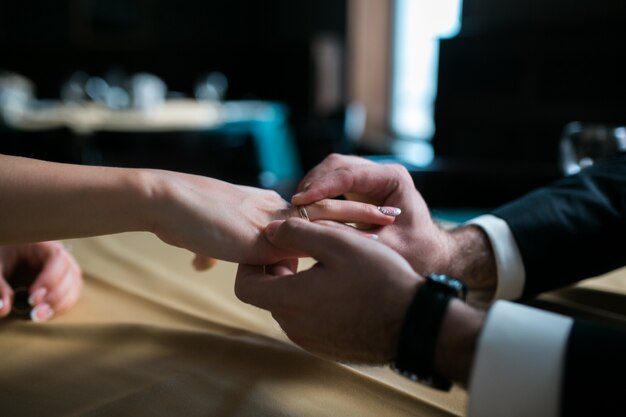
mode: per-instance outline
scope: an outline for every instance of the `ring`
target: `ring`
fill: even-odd
[[[300,217],[307,220],[308,221],[310,221],[310,219],[307,211],[305,206],[301,206],[297,209],[299,210]]]
[[[13,301],[12,312],[19,315],[25,315],[29,314],[32,308],[28,302],[29,292],[27,287],[19,287],[14,289],[14,297]]]

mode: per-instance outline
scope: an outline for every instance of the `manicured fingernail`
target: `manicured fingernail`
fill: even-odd
[[[401,214],[401,210],[400,208],[392,207],[377,207],[378,210],[383,214],[391,216],[397,216]]]
[[[378,240],[379,238],[380,237],[376,234],[371,234],[370,233],[369,238],[373,240]]]
[[[33,292],[29,297],[28,299],[28,303],[32,306],[34,306],[42,302],[44,298],[47,293],[47,289],[45,287],[41,287]]]
[[[4,308],[4,304],[5,305],[3,300],[0,300],[0,310]]]
[[[32,321],[37,322],[43,322],[49,320],[54,315],[54,311],[49,305],[44,303],[45,304],[40,304],[31,310],[30,317]]]
[[[292,201],[295,198],[297,198],[301,196],[301,194],[302,196],[304,192],[301,192],[297,193],[292,196]]]

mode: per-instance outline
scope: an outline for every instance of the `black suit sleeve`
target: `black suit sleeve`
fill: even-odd
[[[520,250],[526,273],[526,282],[523,296],[527,297],[616,269],[626,264],[626,152],[602,161],[576,175],[567,177],[549,186],[537,190],[494,211],[494,215],[506,221],[514,236]]]
[[[562,384],[561,399],[561,413],[562,417],[595,416],[616,416],[625,414],[624,396],[626,392],[626,360],[623,356],[626,352],[626,329],[608,326],[576,319],[571,330],[566,351]]]

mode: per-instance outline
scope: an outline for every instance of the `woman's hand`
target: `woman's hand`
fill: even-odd
[[[268,264],[293,255],[271,245],[262,235],[263,230],[270,221],[300,215],[298,208],[291,206],[275,192],[239,186],[203,176],[160,170],[101,167],[54,163],[23,158],[0,155],[0,195],[9,195],[13,198],[0,200],[0,244],[27,243],[110,234],[133,231],[151,231],[167,243],[187,249],[203,257],[255,264]],[[358,202],[319,201],[306,207],[310,220],[319,219],[385,225],[394,223],[394,216],[384,214],[372,206]],[[203,267],[207,265],[201,257],[196,265]],[[41,207],[46,207],[42,216]]]
[[[210,265],[206,258],[215,258],[234,262],[252,264],[270,264],[289,257],[299,256],[294,250],[276,248],[262,235],[265,228],[272,220],[282,220],[292,217],[301,217],[300,209],[282,199],[276,192],[232,184],[205,177],[167,171],[149,171],[153,176],[152,196],[155,208],[152,212],[152,231],[166,243],[188,249],[199,255],[194,262],[197,269],[203,269]],[[375,206],[361,202],[332,200],[321,200],[306,206],[306,213],[311,221],[320,220],[332,220],[343,223],[363,223],[377,225],[391,225],[395,219],[394,214],[385,214]]]
[[[19,278],[17,274],[23,266],[36,271],[36,278],[25,287],[29,295],[29,303],[32,307],[30,318],[35,321],[46,321],[72,307],[78,300],[82,286],[82,272],[75,259],[61,243],[51,241],[29,244],[0,246],[0,317],[5,317],[10,313],[14,302],[14,293],[22,284],[17,282]]]

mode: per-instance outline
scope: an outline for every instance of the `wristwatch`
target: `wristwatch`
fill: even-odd
[[[400,334],[396,355],[391,364],[392,369],[406,377],[436,389],[447,391],[451,388],[452,382],[437,373],[434,368],[434,360],[435,346],[442,322],[449,303],[454,297],[465,301],[467,290],[466,285],[460,280],[445,275],[431,274],[426,277],[426,281],[419,287],[414,298],[408,308]]]

